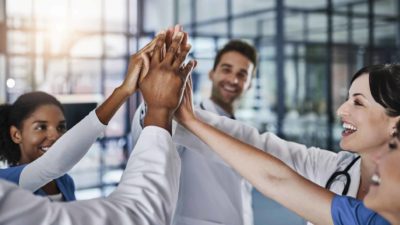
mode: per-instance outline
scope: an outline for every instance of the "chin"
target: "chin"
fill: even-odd
[[[347,144],[343,142],[345,141],[341,140],[339,144],[340,148],[343,150],[349,151],[349,149],[348,145],[345,145]]]

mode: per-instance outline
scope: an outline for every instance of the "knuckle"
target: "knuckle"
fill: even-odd
[[[172,46],[169,47],[168,51],[171,52],[175,52],[176,50],[175,51],[176,47],[172,45]]]

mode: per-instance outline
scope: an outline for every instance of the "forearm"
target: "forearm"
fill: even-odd
[[[44,155],[34,161],[26,166],[21,173],[19,185],[23,188],[31,191],[35,191],[50,181],[59,177],[68,172],[74,165],[80,161],[82,157],[86,154],[90,147],[101,134],[105,130],[106,126],[101,123],[97,117],[95,112],[93,110],[92,112],[57,140]]]
[[[208,145],[236,170],[254,185],[263,186],[257,183],[263,182],[268,183],[267,179],[279,179],[281,180],[285,178],[286,174],[282,173],[282,169],[287,167],[277,159],[257,149],[226,134],[199,120],[194,120],[184,126],[186,127]]]
[[[331,224],[330,205],[333,194],[306,180],[291,169],[278,159],[251,146],[231,137],[203,122],[197,119],[186,123],[186,127],[219,154],[222,158],[266,196],[270,197],[289,208],[308,220],[324,224]],[[309,201],[313,199],[316,201]]]
[[[119,88],[114,89],[113,93],[96,109],[96,113],[99,119],[103,124],[107,125],[108,123],[123,103],[127,100],[130,95],[130,93],[122,87],[117,87]]]
[[[321,160],[321,155],[323,155],[327,162],[335,160],[335,154],[329,151],[325,151],[314,147],[309,148],[305,145],[284,140],[270,132],[259,133],[257,129],[242,122],[237,120],[235,120],[209,112],[197,109],[196,112],[197,117],[208,124],[222,131],[227,134],[261,150],[270,154],[284,162],[287,165],[301,175],[307,178],[315,181],[316,173],[321,172],[318,170]],[[187,136],[190,136],[184,131],[179,131],[179,135],[187,137],[180,138],[176,138],[179,144],[185,145],[193,145],[192,141],[189,143]]]
[[[137,224],[170,224],[172,217],[172,213],[175,209],[178,196],[180,169],[180,159],[170,135],[167,131],[161,128],[153,126],[148,126],[143,130],[137,143],[128,161],[128,164],[117,188],[108,198],[111,201],[115,202],[124,207],[131,208],[131,211],[142,212],[138,216],[143,222]],[[147,218],[152,221],[147,221]]]

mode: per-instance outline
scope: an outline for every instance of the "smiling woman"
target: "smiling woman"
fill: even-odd
[[[316,184],[327,189],[336,194],[334,204],[339,213],[344,213],[350,217],[339,216],[334,218],[343,220],[339,224],[354,224],[342,219],[353,219],[352,208],[360,209],[361,202],[368,192],[375,169],[377,160],[387,151],[387,145],[400,117],[400,99],[398,93],[400,86],[400,66],[395,64],[372,65],[361,69],[353,76],[348,94],[348,99],[337,109],[337,114],[341,119],[343,126],[342,138],[340,144],[343,151],[336,153],[302,145],[297,143],[286,141],[269,132],[261,134],[256,129],[227,118],[219,117],[205,111],[196,110],[196,115],[204,122],[277,158],[283,162],[297,173]],[[209,146],[224,158],[230,158],[229,163],[245,178],[263,193],[290,208],[310,221],[320,222],[323,217],[332,220],[329,210],[330,204],[325,204],[326,208],[318,207],[322,212],[316,214],[315,205],[322,206],[323,202],[317,204],[315,191],[306,191],[307,194],[301,195],[298,190],[293,190],[293,185],[281,185],[291,190],[286,190],[279,187],[274,188],[268,176],[278,178],[284,173],[276,168],[272,167],[271,171],[266,171],[267,163],[256,157],[249,159],[246,165],[244,157],[240,157],[232,151],[235,143],[225,146],[221,140],[215,141],[219,143],[213,147],[210,142],[216,135],[207,135],[208,129],[204,129],[204,135],[202,139],[208,146],[204,148],[200,140],[194,137],[187,130],[178,127],[175,134],[176,143],[185,146],[199,146],[198,149],[205,149]],[[191,124],[192,130],[196,135],[201,126],[195,125]],[[372,212],[361,214],[378,218]],[[312,204],[307,210],[306,203],[313,199]],[[328,220],[318,224],[329,224]],[[341,194],[352,198],[340,197]],[[222,148],[229,152],[223,152],[221,148]],[[239,148],[236,152],[242,152]],[[246,157],[250,157],[250,153]]]
[[[45,153],[57,140],[66,130],[66,123],[62,105],[57,99],[50,95],[43,92],[32,92],[20,96],[13,105],[5,104],[0,107],[0,113],[1,117],[0,124],[1,128],[0,153],[0,160],[6,161],[10,167],[0,171],[0,177],[18,183],[20,182],[20,176],[26,165],[37,159]],[[74,184],[72,178],[66,174],[59,178],[50,182],[34,193],[41,195],[49,195],[52,199],[70,201],[75,200],[74,190],[75,190]]]

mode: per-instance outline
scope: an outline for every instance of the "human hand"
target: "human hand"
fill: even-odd
[[[149,69],[149,57],[151,57],[153,53],[154,48],[157,42],[160,38],[160,35],[157,35],[153,40],[144,47],[134,54],[130,56],[130,58],[127,72],[124,80],[120,87],[120,89],[125,91],[128,95],[132,95],[138,88],[139,82],[144,78],[147,73]]]
[[[173,115],[181,100],[187,78],[190,73],[196,64],[195,61],[190,61],[187,65],[183,66],[182,65],[191,47],[191,46],[185,43],[184,33],[180,32],[175,35],[172,42],[167,51],[165,57],[162,57],[162,52],[165,45],[166,32],[162,32],[155,46],[153,55],[150,60],[150,65],[148,73],[143,80],[139,83],[139,87],[142,93],[144,99],[147,105],[147,112],[144,123],[146,125],[154,124],[170,130],[170,125]]]
[[[182,101],[175,113],[175,118],[177,122],[184,126],[189,122],[195,119],[196,119],[195,112],[194,114],[193,97],[193,91],[192,87],[193,87],[191,74],[189,75],[185,88]]]

